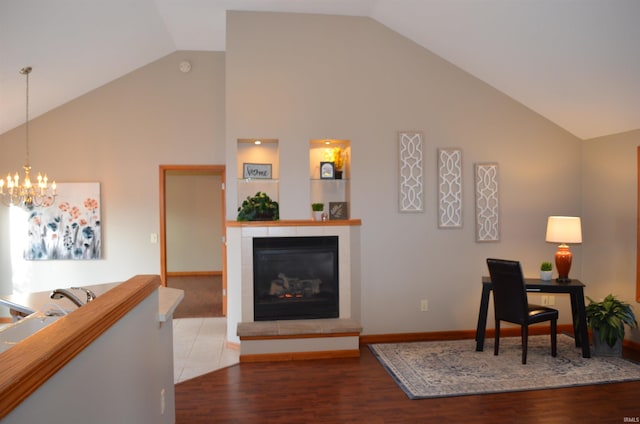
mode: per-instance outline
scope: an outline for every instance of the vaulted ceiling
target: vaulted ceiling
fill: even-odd
[[[107,0],[0,0],[0,134],[23,123],[25,116],[25,81],[19,70],[26,65],[34,66],[30,81],[31,116],[35,117],[176,50],[225,51],[225,11],[246,10],[348,15],[369,17],[414,41],[503,92],[580,138],[586,139],[640,128],[640,1],[636,0]]]

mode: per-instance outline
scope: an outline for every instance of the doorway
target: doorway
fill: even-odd
[[[224,183],[225,167],[221,165],[159,165],[160,193],[160,225],[161,277],[163,286],[168,286],[170,280],[180,284],[179,288],[185,289],[184,307],[188,304],[187,299],[195,299],[201,308],[202,296],[192,295],[189,291],[189,283],[194,291],[209,287],[214,291],[209,297],[216,303],[215,307],[225,317],[227,313],[226,249],[224,239],[226,233],[225,218],[225,198]],[[215,283],[209,286],[202,284]]]

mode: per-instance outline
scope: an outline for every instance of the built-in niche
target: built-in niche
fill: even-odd
[[[237,189],[237,194],[238,206],[248,197],[252,197],[258,192],[266,193],[272,200],[278,201],[279,197],[279,146],[278,139],[268,138],[248,138],[237,140],[237,176],[238,180]]]
[[[310,141],[309,154],[310,193],[311,203],[323,203],[327,218],[342,219],[348,219],[350,208],[351,147],[349,140],[333,139],[315,139]],[[331,176],[323,172],[321,165],[326,163],[332,163],[333,172]]]

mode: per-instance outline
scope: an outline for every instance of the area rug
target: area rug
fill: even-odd
[[[521,337],[500,338],[500,356],[493,355],[493,340],[486,340],[484,351],[480,352],[475,351],[475,340],[375,344],[369,345],[372,352],[410,399],[418,399],[543,389],[640,380],[640,364],[620,358],[606,358],[602,357],[582,358],[580,349],[575,347],[574,339],[561,333],[558,337],[558,357],[551,357],[549,336],[530,336],[527,362],[526,366],[521,363]]]

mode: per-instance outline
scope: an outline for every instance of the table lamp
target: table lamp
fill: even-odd
[[[556,267],[558,271],[558,276],[557,281],[561,283],[566,283],[571,281],[568,276],[572,260],[572,254],[567,243],[582,243],[581,226],[581,221],[580,217],[557,216],[550,216],[548,219],[546,234],[546,242],[560,243],[555,256]]]

